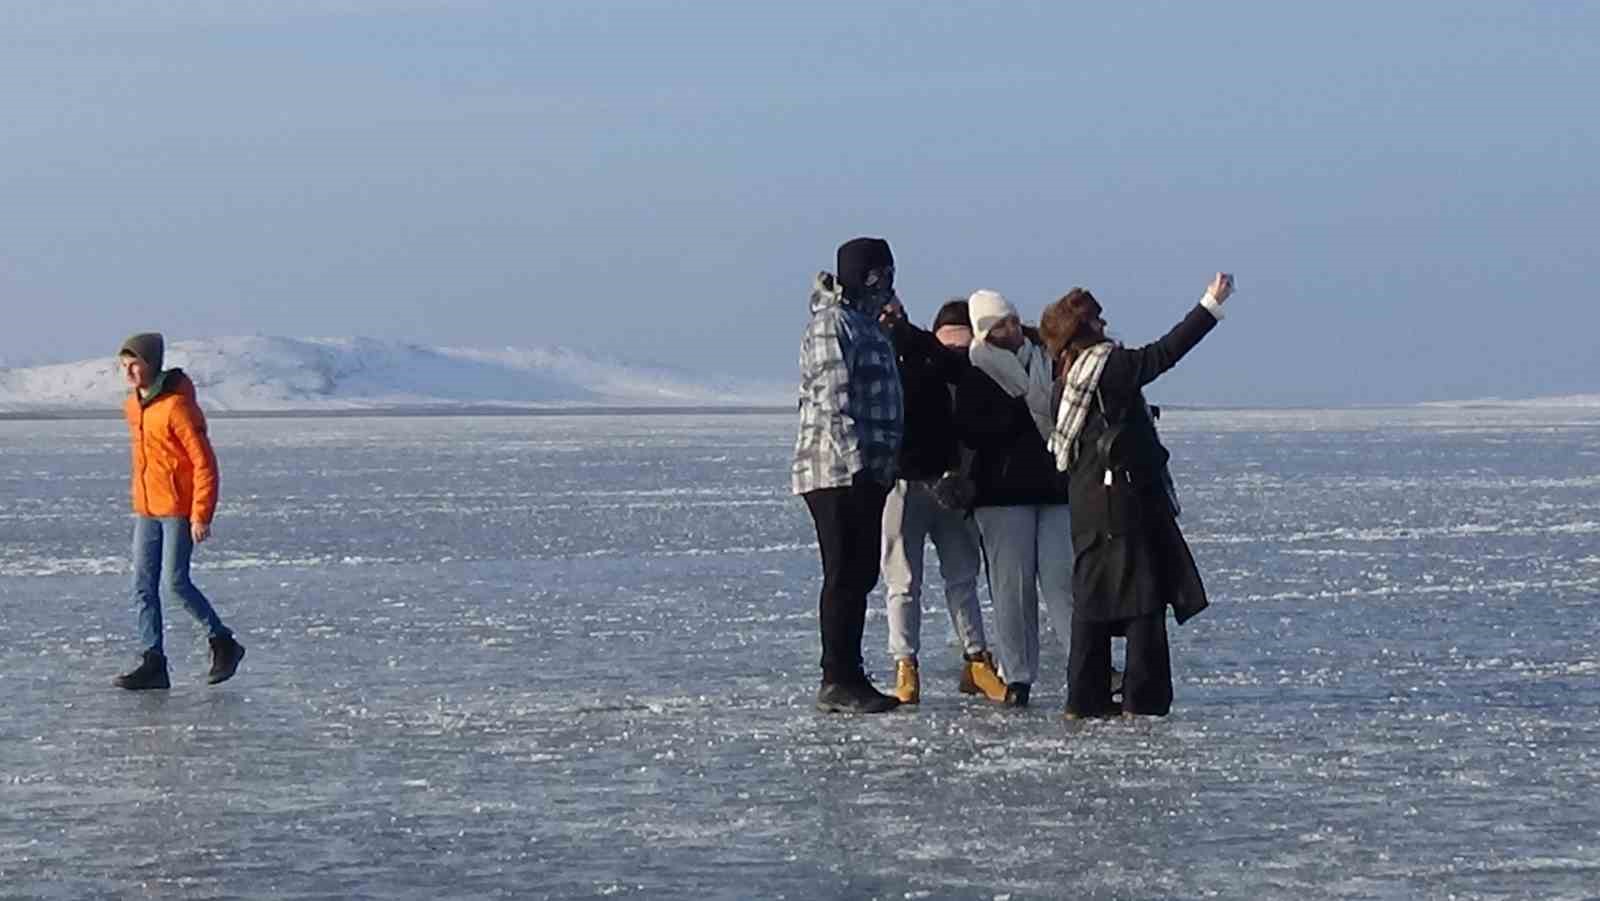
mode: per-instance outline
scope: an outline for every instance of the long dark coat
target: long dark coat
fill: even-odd
[[[1074,551],[1074,616],[1089,622],[1122,620],[1161,612],[1171,605],[1180,624],[1208,606],[1200,574],[1179,526],[1163,479],[1169,454],[1159,440],[1142,394],[1142,388],[1172,367],[1215,326],[1217,319],[1199,304],[1162,339],[1139,349],[1112,349],[1101,376],[1099,397],[1091,408],[1078,441],[1079,450],[1068,473]],[[1121,466],[1109,466],[1098,441],[1109,423],[1122,423]],[[1106,484],[1107,469],[1112,468],[1111,486]]]

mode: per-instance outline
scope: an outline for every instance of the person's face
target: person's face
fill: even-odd
[[[148,366],[142,359],[128,355],[121,355],[118,359],[121,372],[125,382],[131,388],[141,388],[146,387],[150,384],[152,375]]]
[[[1020,320],[1015,316],[1009,316],[991,329],[988,333],[986,339],[990,343],[1008,351],[1017,351],[1022,347],[1025,339]]]
[[[868,271],[865,283],[867,288],[873,290],[881,292],[893,292],[895,269],[892,263]]]
[[[969,348],[973,338],[973,334],[970,327],[962,325],[945,325],[936,330],[935,335],[936,339],[947,348],[964,351]]]

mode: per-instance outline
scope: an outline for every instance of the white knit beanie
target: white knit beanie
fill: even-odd
[[[991,290],[980,290],[973,293],[968,299],[969,311],[975,341],[983,341],[989,331],[1009,317],[1014,317],[1018,315],[1014,307],[999,293]]]

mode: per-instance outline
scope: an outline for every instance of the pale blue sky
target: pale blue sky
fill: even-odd
[[[1168,401],[1223,403],[1370,403],[1599,391],[1600,172],[1600,3],[1289,4],[398,2],[259,0],[0,2],[0,298],[12,327],[3,359],[74,358],[111,350],[126,331],[155,327],[175,338],[228,334],[347,335],[486,346],[557,343],[707,370],[780,379],[791,377],[810,278],[845,237],[882,234],[895,246],[902,297],[924,322],[945,296],[987,286],[1005,292],[1029,317],[1074,284],[1093,288],[1122,338],[1144,342],[1176,320],[1218,267],[1239,273],[1234,317],[1155,393]]]

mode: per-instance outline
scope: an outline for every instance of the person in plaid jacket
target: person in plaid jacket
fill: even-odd
[[[838,247],[835,274],[818,273],[810,300],[811,317],[800,348],[799,428],[792,470],[792,491],[804,499],[815,525],[824,572],[819,605],[822,678],[816,704],[824,712],[880,713],[893,709],[899,701],[876,690],[864,672],[861,653],[867,598],[879,579],[882,510],[895,476],[904,427],[903,398],[895,351],[878,317],[893,298],[894,262],[888,243],[879,238],[856,238]]]

